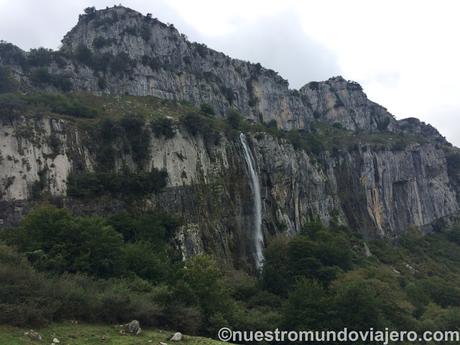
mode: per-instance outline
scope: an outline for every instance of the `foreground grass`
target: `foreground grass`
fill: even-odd
[[[0,325],[0,345],[18,345],[47,344],[51,344],[54,337],[60,340],[60,345],[96,345],[100,344],[121,345],[154,344],[159,345],[160,342],[165,342],[171,344],[169,340],[173,332],[157,330],[144,330],[140,336],[119,335],[119,329],[114,326],[77,324],[64,323],[62,324],[54,324],[42,329],[37,329],[44,340],[41,342],[33,341],[23,334],[27,329]],[[192,345],[213,345],[226,344],[208,338],[184,336],[183,340],[175,344]]]

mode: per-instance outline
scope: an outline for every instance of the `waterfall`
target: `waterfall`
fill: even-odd
[[[255,161],[249,148],[244,134],[240,132],[240,140],[243,147],[245,159],[248,169],[250,177],[250,185],[253,196],[254,222],[254,229],[253,236],[255,251],[255,256],[256,266],[258,269],[261,268],[263,261],[263,254],[264,240],[262,230],[262,206],[260,188],[259,180],[257,172],[255,169]]]

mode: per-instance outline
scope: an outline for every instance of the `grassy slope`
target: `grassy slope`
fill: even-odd
[[[157,330],[144,330],[141,335],[137,336],[119,335],[118,330],[115,326],[110,326],[90,325],[82,324],[76,325],[67,323],[55,324],[43,329],[37,330],[43,337],[43,342],[38,342],[30,340],[24,333],[27,329],[4,326],[0,326],[0,345],[29,345],[41,343],[46,344],[51,344],[54,337],[58,338],[61,345],[88,345],[109,344],[118,345],[159,344],[159,342],[165,342],[169,344],[169,340],[172,335],[172,332]],[[225,343],[206,338],[198,337],[184,336],[183,341],[176,343],[186,345],[216,345]]]

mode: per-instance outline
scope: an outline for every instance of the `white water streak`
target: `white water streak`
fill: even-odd
[[[253,204],[254,212],[254,231],[253,236],[255,251],[255,256],[256,266],[259,270],[262,266],[263,262],[263,256],[264,240],[262,230],[262,204],[261,197],[259,180],[257,172],[255,168],[255,161],[252,155],[251,151],[248,146],[245,135],[242,132],[240,135],[240,140],[243,147],[246,163],[247,164],[250,176],[250,185],[253,196],[254,206]]]

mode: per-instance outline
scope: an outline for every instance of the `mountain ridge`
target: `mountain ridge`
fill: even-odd
[[[299,89],[289,89],[288,82],[272,70],[264,68],[259,64],[231,58],[200,43],[192,43],[172,25],[165,24],[150,15],[144,16],[140,13],[120,5],[100,10],[89,8],[80,16],[77,24],[63,37],[61,50],[55,52],[55,61],[51,57],[48,72],[67,81],[69,89],[73,91],[83,90],[98,94],[113,94],[150,95],[167,99],[189,101],[198,106],[203,102],[212,105],[220,116],[225,116],[229,109],[234,108],[251,121],[267,123],[274,120],[279,128],[310,130],[312,122],[319,121],[331,124],[337,123],[349,130],[376,132],[386,131],[397,132],[403,131],[398,120],[383,107],[369,100],[358,83],[349,81],[339,76],[320,82],[309,82]],[[4,63],[9,64],[25,88],[44,88],[53,89],[53,85],[31,81],[28,72],[13,62],[4,59]],[[431,132],[436,140],[445,140],[439,133]],[[422,123],[415,125],[420,129]]]

